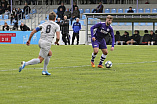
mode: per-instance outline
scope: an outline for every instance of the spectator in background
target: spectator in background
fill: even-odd
[[[133,12],[132,7],[129,7],[129,11],[128,9],[127,13],[134,13],[134,10]]]
[[[115,37],[115,42],[117,46],[119,42],[120,44],[120,32],[118,31],[116,31],[116,33],[114,37]]]
[[[67,19],[70,19],[71,17],[71,11],[70,13],[69,8],[66,9],[68,10],[64,12],[64,16],[67,16]]]
[[[2,13],[5,13],[6,8],[5,7],[3,3],[1,9],[2,7]]]
[[[77,2],[74,2],[73,7],[73,12],[75,9],[76,6],[79,10],[79,8],[76,3]],[[72,11],[72,10],[71,9],[71,11]]]
[[[71,20],[71,24],[72,26],[72,21],[77,18],[80,18],[80,12],[78,8],[76,7],[75,6],[75,10],[74,10],[70,19]]]
[[[66,6],[65,8],[63,1],[60,6],[57,8],[57,12],[60,12],[61,9],[59,8],[63,8],[62,9],[63,14],[66,10]]]
[[[69,20],[67,20],[67,16],[64,16],[64,20],[60,23],[62,36],[62,39],[66,46],[67,45],[67,41],[70,46],[70,42],[69,29]]]
[[[18,20],[22,19],[22,10],[19,8],[18,7],[17,14],[17,18]]]
[[[57,22],[56,22],[60,27],[60,18],[57,18]]]
[[[30,28],[23,23],[21,23],[20,27],[21,31],[30,31]]]
[[[150,45],[152,45],[156,43],[157,42],[155,33],[151,30],[150,32],[150,36],[149,34],[150,38],[148,42],[148,45],[152,44]]]
[[[146,0],[145,4],[149,4],[148,0],[147,2]]]
[[[0,14],[3,14],[3,11],[1,7],[0,8]]]
[[[140,42],[140,38],[139,31],[137,30],[135,30],[135,35],[134,33],[131,37],[131,40],[127,41],[128,46],[129,44],[133,45],[134,44],[138,45]]]
[[[4,7],[7,8],[8,2],[6,0],[2,0],[1,3],[1,7],[4,3]]]
[[[150,37],[148,33],[148,30],[145,30],[144,33],[145,33],[142,40],[142,44],[146,45],[147,43],[148,45],[148,41],[150,40]]]
[[[31,10],[31,9],[26,2],[25,5],[23,9],[25,15],[29,14]]]
[[[4,26],[3,27],[3,31],[10,31],[10,29],[7,23],[5,22]]]
[[[12,9],[12,13],[15,17],[17,13],[17,12],[16,8],[14,8]]]
[[[18,0],[20,1],[20,6],[22,1],[22,0]]]
[[[99,2],[99,4],[96,9],[93,10],[92,13],[102,13],[103,11],[103,7],[102,2]]]
[[[120,41],[123,42],[120,44],[126,45],[128,43],[126,42],[130,40],[129,34],[126,30],[123,35],[120,37]]]
[[[61,26],[60,25],[61,21],[61,19],[59,18],[57,18],[57,22],[56,22],[60,27],[60,29],[61,31]]]
[[[73,29],[73,34],[72,41],[72,45],[74,45],[74,42],[76,36],[77,38],[77,46],[79,43],[79,32],[81,29],[81,23],[79,23],[79,18],[76,18],[76,22],[74,22],[72,27]]]
[[[9,10],[7,11],[11,12],[11,8],[9,4],[8,3],[6,10]]]
[[[17,13],[16,15],[11,14],[11,20],[10,18],[11,22],[11,25],[13,21],[14,20],[18,21],[17,17]]]
[[[58,18],[59,17],[62,21],[63,19],[64,15],[63,17],[64,14],[64,12],[61,7],[59,11],[57,11]]]

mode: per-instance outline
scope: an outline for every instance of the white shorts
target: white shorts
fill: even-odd
[[[40,39],[39,41],[39,45],[40,49],[39,56],[43,57],[45,59],[47,57],[51,47],[51,42],[50,42]]]

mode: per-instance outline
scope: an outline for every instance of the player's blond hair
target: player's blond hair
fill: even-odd
[[[108,14],[107,19],[112,19],[113,21],[113,18],[110,14],[109,16]]]
[[[55,20],[56,16],[56,13],[52,11],[52,12],[49,13],[49,20]]]

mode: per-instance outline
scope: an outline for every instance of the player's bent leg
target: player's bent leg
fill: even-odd
[[[94,68],[95,67],[94,60],[98,52],[99,48],[93,48],[93,51],[91,61],[91,66]]]
[[[49,63],[50,59],[52,55],[52,51],[50,50],[47,57],[45,58],[44,63],[44,67],[42,73],[42,75],[50,75],[52,74],[47,71],[47,67]]]
[[[102,64],[103,64],[104,60],[105,60],[108,53],[108,50],[106,49],[101,49],[103,54],[101,56],[100,61],[98,67],[99,68],[104,68]]]
[[[33,59],[27,62],[23,61],[21,62],[21,66],[19,68],[19,72],[23,71],[21,70],[24,69],[24,67],[28,65],[32,65],[40,63],[45,59],[40,56],[40,58]]]

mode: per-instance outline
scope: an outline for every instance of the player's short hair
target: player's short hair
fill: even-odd
[[[107,19],[112,19],[113,21],[113,18],[110,14],[109,16],[108,14]]]
[[[49,13],[49,20],[54,20],[56,17],[56,13],[52,11],[52,12]]]
[[[133,7],[128,7],[131,8]]]

